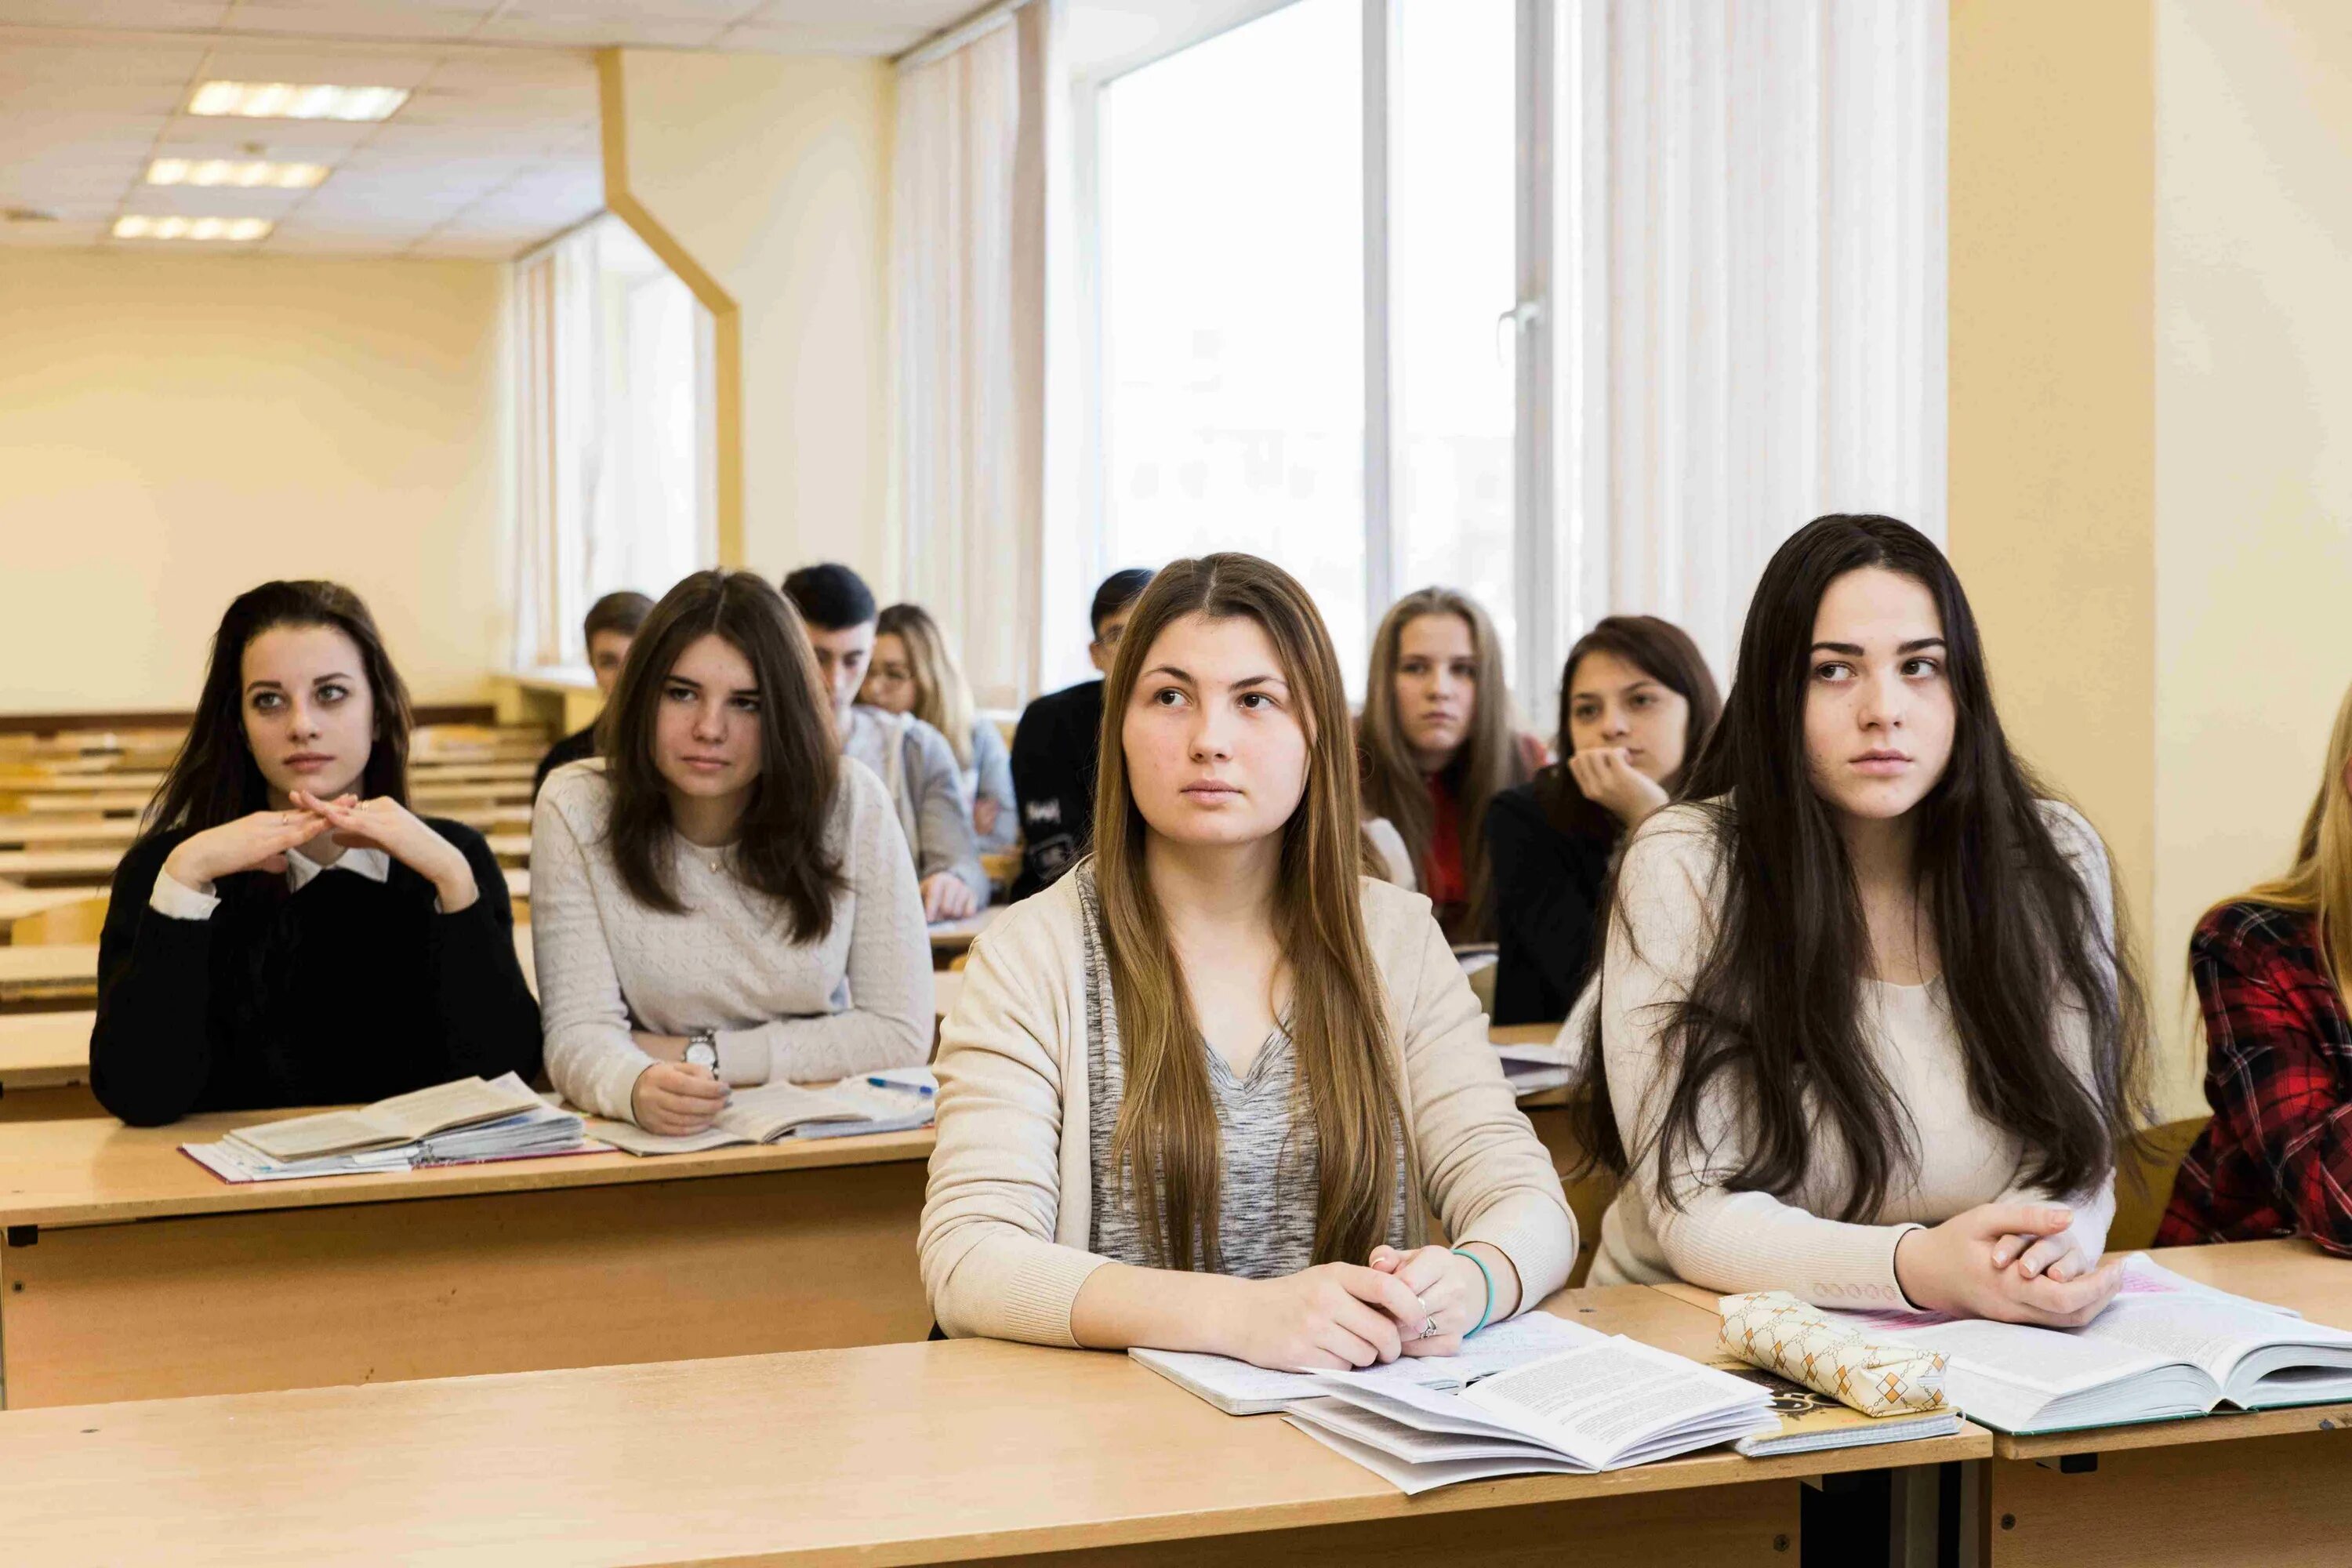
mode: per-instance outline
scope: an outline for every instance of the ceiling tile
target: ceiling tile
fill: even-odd
[[[498,0],[241,0],[225,26],[232,33],[297,36],[318,38],[463,40],[472,36],[483,18],[495,11]]]
[[[231,0],[6,0],[5,19],[12,24],[83,28],[114,28],[153,31],[209,31],[218,27],[231,7]]]

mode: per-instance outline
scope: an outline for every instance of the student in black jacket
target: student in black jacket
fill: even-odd
[[[218,629],[195,720],[150,814],[148,830],[119,864],[100,945],[99,1008],[91,1042],[92,1089],[107,1109],[131,1124],[161,1125],[193,1112],[364,1101],[470,1075],[539,1074],[541,1024],[513,949],[509,898],[496,859],[478,833],[456,822],[415,817],[404,805],[409,701],[365,605],[347,590],[328,582],[270,582],[234,600]]]
[[[1024,710],[1013,741],[1010,762],[1024,843],[1022,866],[1009,895],[1014,900],[1044,889],[1087,851],[1103,703],[1103,681],[1098,678],[1034,700]],[[1092,603],[1089,657],[1097,671],[1107,671],[1135,603],[1151,578],[1150,572],[1132,567],[1113,574],[1100,584]]]
[[[633,640],[655,605],[645,594],[625,590],[604,595],[591,606],[584,619],[584,640],[593,674],[601,695],[609,700],[616,685]],[[539,764],[534,780],[533,800],[554,770],[567,763],[596,755],[596,723],[592,723],[555,742]]]
[[[1563,669],[1559,716],[1560,763],[1543,769],[1530,783],[1497,793],[1486,817],[1486,834],[1494,882],[1498,957],[1493,1020],[1496,1026],[1564,1020],[1585,980],[1594,949],[1597,915],[1612,858],[1627,834],[1669,800],[1720,714],[1720,698],[1702,654],[1683,630],[1654,616],[1605,617],[1572,647]]]

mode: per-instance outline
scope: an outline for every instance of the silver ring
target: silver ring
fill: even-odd
[[[1424,1319],[1424,1322],[1415,1338],[1422,1339],[1435,1337],[1438,1331],[1437,1321],[1433,1315]]]

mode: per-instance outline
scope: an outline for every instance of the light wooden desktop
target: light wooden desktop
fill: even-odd
[[[1895,1456],[1876,1447],[1759,1462],[1722,1451],[1592,1477],[1528,1477],[1406,1496],[1275,1417],[1231,1418],[1121,1355],[967,1341],[0,1415],[0,1517],[11,1518],[10,1550],[58,1565],[135,1561],[167,1541],[175,1564],[450,1561],[570,1563],[903,1563],[1066,1555],[1123,1567],[1204,1562],[1556,1563],[1562,1560],[1676,1564],[1795,1564],[1801,1479],[1887,1465]],[[1704,1317],[1639,1287],[1565,1295],[1547,1304],[1597,1328],[1644,1337],[1661,1311]],[[1903,1446],[1901,1463],[1929,1464],[1982,1457],[1989,1441],[1973,1428],[1956,1437]]]
[[[1996,1566],[2064,1562],[2071,1568],[2112,1568],[2161,1562],[2195,1563],[2201,1568],[2341,1562],[2352,1546],[2352,1404],[2201,1417],[2033,1436],[1996,1434],[1978,1517],[1983,1563]],[[2305,1240],[2281,1240],[2156,1250],[2151,1257],[2183,1275],[2226,1290],[2298,1310],[2313,1321],[2352,1329],[2352,1260],[2330,1257]]]
[[[0,1014],[0,1123],[104,1115],[89,1085],[89,1041],[95,1013],[86,1010]]]

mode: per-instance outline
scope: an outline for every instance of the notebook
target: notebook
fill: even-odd
[[[1779,1428],[1738,1438],[1733,1447],[1745,1458],[1764,1458],[1843,1448],[1957,1436],[1962,1417],[1956,1408],[1887,1416],[1872,1416],[1771,1372],[1750,1365],[1727,1353],[1706,1364],[1757,1385],[1766,1393]]]
[[[425,1166],[596,1152],[599,1146],[586,1142],[581,1117],[546,1103],[511,1072],[496,1080],[463,1079],[348,1110],[337,1110],[235,1130],[215,1143],[183,1143],[181,1151],[224,1180],[234,1184],[403,1171]]]
[[[819,1089],[782,1080],[736,1090],[711,1127],[692,1134],[666,1135],[650,1132],[626,1122],[591,1118],[587,1130],[597,1140],[636,1155],[660,1155],[772,1142],[787,1137],[815,1139],[913,1130],[931,1124],[936,1100],[916,1089],[846,1079]]]
[[[1355,1373],[1319,1376],[1322,1396],[1293,1405],[1284,1416],[1290,1424],[1412,1494],[1461,1482],[1526,1474],[1587,1474],[1648,1463],[1780,1428],[1766,1391],[1748,1381],[1631,1339],[1565,1324],[1585,1343],[1476,1381],[1456,1394],[1403,1383],[1372,1383]]]
[[[1461,1354],[1451,1357],[1406,1357],[1357,1374],[1376,1385],[1394,1381],[1449,1391],[1595,1337],[1593,1331],[1547,1312],[1531,1311],[1483,1331],[1467,1341]],[[1262,1369],[1233,1357],[1132,1347],[1130,1358],[1230,1415],[1249,1415],[1281,1411],[1296,1402],[1322,1395],[1318,1373]]]

